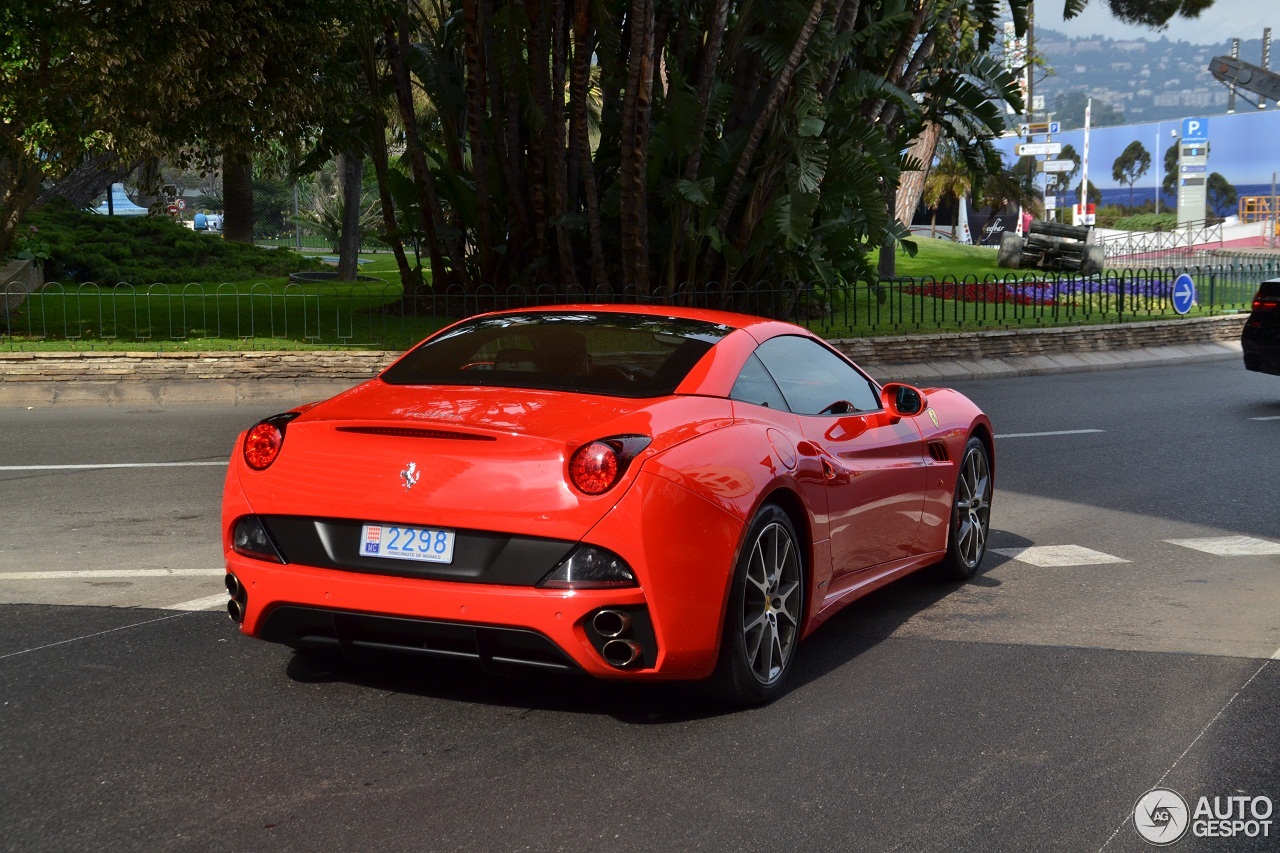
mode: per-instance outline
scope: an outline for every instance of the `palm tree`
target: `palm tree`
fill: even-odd
[[[972,174],[968,165],[960,155],[958,145],[951,141],[945,141],[940,146],[940,153],[936,164],[925,179],[923,197],[925,205],[932,210],[931,218],[930,237],[936,236],[937,208],[944,199],[954,198],[959,203],[971,192],[973,185]]]

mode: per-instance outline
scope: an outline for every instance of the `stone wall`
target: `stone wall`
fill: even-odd
[[[251,379],[289,382],[342,380],[354,383],[372,377],[397,356],[397,352],[332,350],[320,351],[170,352],[109,352],[80,350],[56,352],[0,352],[0,381],[7,383],[117,383],[123,380],[205,383]],[[865,338],[834,341],[835,345],[865,366],[993,359],[1015,359],[1049,354],[1101,352],[1238,340],[1246,317],[1242,314],[1222,317],[1128,323],[1114,326],[1088,326]]]
[[[857,362],[903,364],[939,361],[1005,358],[1062,353],[1104,352],[1176,345],[1238,341],[1247,315],[1238,314],[1218,317],[1135,322],[1116,325],[1081,326],[914,335],[838,340],[832,342]]]

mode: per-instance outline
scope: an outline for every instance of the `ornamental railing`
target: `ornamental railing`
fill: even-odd
[[[1191,315],[1206,316],[1247,310],[1259,282],[1280,275],[1280,257],[1241,257],[1232,261],[1107,272],[1093,276],[1021,273],[1015,276],[901,278],[828,284],[817,282],[737,283],[684,286],[645,293],[621,288],[535,287],[482,287],[474,290],[422,288],[406,295],[399,286],[378,283],[210,285],[51,283],[22,299],[8,284],[0,288],[0,336],[12,345],[50,341],[72,341],[85,345],[130,343],[218,348],[245,346],[269,347],[284,340],[311,346],[405,348],[453,320],[491,310],[582,303],[670,305],[728,310],[791,321],[830,338],[1111,323],[1177,318],[1173,297],[1174,281],[1182,274],[1190,275],[1197,291]]]

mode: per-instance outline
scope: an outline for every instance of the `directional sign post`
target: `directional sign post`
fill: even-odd
[[[1178,276],[1173,283],[1172,300],[1174,311],[1180,315],[1185,315],[1190,311],[1195,302],[1196,297],[1194,281],[1189,274],[1184,273]]]
[[[1016,148],[1017,156],[1057,155],[1061,153],[1062,147],[1062,143],[1050,142],[1044,143],[1026,143],[1018,144]]]
[[[1039,161],[1039,170],[1048,173],[1063,173],[1072,171],[1077,165],[1076,161],[1072,160],[1044,160],[1046,161]]]

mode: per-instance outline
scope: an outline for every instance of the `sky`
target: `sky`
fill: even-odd
[[[1035,26],[1059,31],[1075,37],[1099,35],[1117,39],[1142,38],[1155,41],[1163,36],[1172,41],[1184,41],[1195,44],[1215,44],[1234,38],[1261,39],[1263,28],[1269,26],[1273,28],[1273,39],[1280,42],[1280,3],[1275,0],[1218,0],[1197,19],[1174,18],[1164,31],[1156,31],[1145,27],[1122,24],[1113,17],[1105,0],[1091,0],[1084,13],[1068,22],[1062,19],[1063,0],[1039,0],[1035,6]]]

